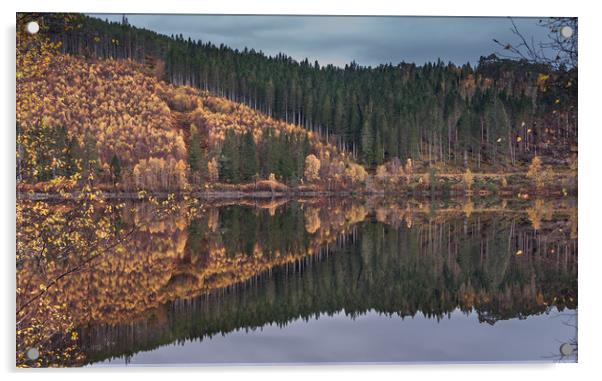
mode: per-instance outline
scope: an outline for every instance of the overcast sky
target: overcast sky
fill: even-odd
[[[351,17],[329,16],[264,16],[206,15],[127,15],[130,24],[168,35],[178,34],[218,45],[222,43],[234,48],[253,48],[269,55],[284,53],[298,60],[307,58],[311,61],[317,60],[322,64],[331,64],[342,66],[354,60],[361,65],[377,65],[383,63],[413,62],[419,64],[440,59],[458,64],[477,62],[480,56],[492,54],[501,50],[491,39],[514,43],[517,38],[510,32],[511,22],[508,18],[403,17]],[[546,38],[547,30],[537,25],[538,18],[514,18],[515,23],[526,37],[540,41]],[[120,21],[123,15],[91,15],[113,21]]]

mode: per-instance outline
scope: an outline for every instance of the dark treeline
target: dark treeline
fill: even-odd
[[[310,145],[306,135],[303,139],[297,136],[277,132],[273,129],[268,129],[264,136],[264,140],[261,145],[257,145],[250,131],[240,136],[231,130],[227,131],[220,155],[220,180],[229,183],[249,182],[254,180],[267,178],[271,173],[288,183],[295,182],[303,176],[304,162],[305,158],[310,152]]]
[[[146,315],[150,318],[115,326],[93,325],[81,329],[82,346],[90,363],[132,354],[174,342],[202,339],[240,329],[251,329],[270,324],[285,325],[296,319],[311,319],[322,314],[332,315],[344,309],[346,314],[356,316],[372,311],[404,317],[421,313],[430,318],[442,318],[458,308],[466,312],[476,311],[481,322],[492,324],[499,320],[524,317],[545,312],[553,305],[560,309],[577,307],[577,243],[565,236],[549,234],[557,226],[553,223],[536,232],[527,221],[494,215],[451,219],[440,222],[420,220],[410,228],[404,223],[397,226],[378,223],[372,219],[362,222],[344,245],[332,245],[327,255],[311,256],[238,285],[196,298],[174,300]],[[240,217],[234,209],[224,210],[220,225]],[[237,231],[224,231],[224,237],[238,242],[244,235]],[[295,219],[290,210],[285,214]]]
[[[97,58],[128,58],[147,63],[160,71],[165,80],[177,85],[190,85],[248,105],[276,118],[299,125],[316,132],[329,141],[354,153],[367,167],[380,164],[393,158],[421,160],[430,164],[440,162],[451,165],[480,167],[486,164],[499,166],[520,164],[536,154],[562,158],[567,156],[577,143],[576,105],[577,87],[576,70],[552,71],[548,66],[498,58],[494,55],[482,57],[477,66],[446,64],[440,61],[419,66],[407,63],[381,65],[377,67],[364,67],[353,62],[341,68],[330,65],[321,66],[306,59],[299,62],[283,54],[268,56],[252,49],[236,50],[223,45],[185,39],[182,35],[168,36],[131,26],[125,17],[120,24],[82,16],[78,28],[57,28],[53,38],[62,41],[62,52]]]

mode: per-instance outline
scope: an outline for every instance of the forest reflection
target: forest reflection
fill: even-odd
[[[241,329],[253,329],[271,323],[283,325],[300,318],[306,319],[344,311],[347,315],[356,316],[371,311],[403,317],[421,314],[439,320],[457,309],[478,314],[480,322],[492,324],[501,319],[520,318],[545,312],[554,307],[560,309],[577,309],[577,224],[576,201],[571,199],[526,202],[518,200],[442,201],[396,201],[380,199],[306,199],[302,200],[281,200],[209,202],[192,207],[184,201],[171,213],[158,215],[155,204],[144,202],[126,203],[112,223],[137,227],[124,243],[94,260],[84,269],[63,278],[42,296],[48,304],[66,306],[67,317],[77,329],[77,344],[83,364],[132,354],[182,340],[201,339]],[[69,267],[69,256],[43,268],[34,261],[25,261],[18,269],[17,283],[23,295],[32,294],[49,272]]]

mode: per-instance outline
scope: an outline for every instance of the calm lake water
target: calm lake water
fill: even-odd
[[[136,202],[120,223],[136,222],[139,227],[122,249],[108,253],[91,265],[91,269],[70,276],[49,296],[68,304],[85,358],[83,365],[98,366],[251,363],[431,362],[531,362],[576,361],[576,354],[562,357],[558,348],[564,343],[577,341],[577,271],[576,206],[574,200],[514,204],[499,200],[484,202],[420,202],[373,200],[321,200],[283,201],[270,200],[204,205],[196,213],[181,213],[156,220],[152,205]]]

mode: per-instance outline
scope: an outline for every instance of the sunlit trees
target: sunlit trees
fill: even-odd
[[[19,44],[17,111],[18,130],[17,161],[19,181],[33,184],[59,176],[66,176],[78,172],[82,182],[97,186],[112,184],[117,191],[147,188],[151,190],[181,190],[189,180],[196,188],[205,181],[239,184],[267,178],[272,173],[283,183],[296,186],[305,174],[305,159],[310,154],[320,161],[325,158],[324,165],[318,168],[319,175],[330,188],[345,186],[363,176],[355,169],[351,179],[344,173],[354,160],[337,146],[326,143],[321,132],[312,132],[300,126],[276,120],[245,105],[212,95],[189,86],[173,86],[159,80],[148,67],[148,56],[142,65],[130,60],[88,60],[83,56],[58,54],[57,46],[49,45],[43,49],[27,51],[31,39],[24,35]],[[343,123],[344,113],[339,92],[339,101],[329,104],[338,115],[327,124]],[[22,66],[35,61],[40,63],[35,71]],[[168,62],[167,72],[173,71],[173,62]]]
[[[553,170],[550,165],[543,168],[541,157],[537,156],[534,156],[528,169],[527,173],[527,177],[531,179],[534,183],[537,189],[541,189],[551,181],[553,180],[555,175]]]
[[[350,179],[353,184],[363,184],[366,180],[368,178],[368,174],[364,167],[358,164],[352,163],[348,165],[345,171],[345,175]]]
[[[92,63],[81,58],[61,55],[50,47],[44,49],[43,64],[35,65],[37,70],[29,70],[33,59],[29,36],[19,41],[18,51],[31,49],[29,53],[21,54],[18,63],[17,120],[19,125],[18,148],[21,181],[36,182],[75,172],[81,172],[81,179],[97,178],[97,182],[113,183],[124,174],[131,176],[133,168],[140,159],[159,157],[167,160],[170,155],[178,160],[186,158],[186,146],[181,133],[173,129],[168,106],[157,96],[159,84],[154,78],[143,73],[135,63],[124,61],[107,61]],[[35,176],[26,175],[23,171],[37,171]],[[28,162],[36,168],[27,168],[24,164]],[[43,37],[39,36],[40,46],[44,46]],[[53,165],[58,168],[52,169],[48,166]]]
[[[319,180],[320,165],[321,165],[320,161],[315,155],[311,154],[306,157],[305,162],[305,166],[304,175],[307,181],[312,182]]]
[[[97,185],[118,182],[121,189],[139,189],[143,187],[166,190],[171,186],[181,189],[184,182],[177,179],[183,173],[196,187],[205,180],[239,184],[267,177],[272,172],[284,183],[296,184],[304,174],[305,158],[310,154],[317,158],[326,155],[330,157],[324,178],[332,177],[328,184],[335,186],[343,185],[343,173],[351,158],[332,146],[323,142],[320,137],[298,126],[276,121],[245,106],[186,87],[175,88],[146,75],[142,69],[131,62],[109,60],[90,63],[78,58],[55,54],[49,56],[49,64],[44,75],[36,72],[30,82],[39,86],[44,99],[19,103],[17,113],[20,122],[17,148],[20,179],[35,182],[58,175],[44,163],[55,157],[72,172],[78,167],[84,179],[89,179]],[[26,175],[25,155],[29,149],[29,160],[38,159],[37,169],[48,167],[37,176]],[[40,139],[57,140],[59,148],[51,149]],[[170,164],[172,157],[177,164],[184,159],[187,166]],[[42,118],[44,123],[32,125],[31,120]],[[186,139],[180,127],[189,128]],[[66,71],[72,74],[68,80],[61,74]],[[31,147],[38,147],[38,153],[34,156]],[[65,158],[57,154],[65,150]],[[64,122],[64,129],[55,126]],[[49,102],[51,107],[41,107]]]
[[[413,173],[413,162],[411,158],[408,158],[405,165],[404,170],[407,175],[412,175]]]
[[[136,164],[133,170],[133,183],[137,189],[156,191],[186,190],[188,186],[186,170],[187,166],[184,160],[177,160],[172,157],[167,159],[150,157],[148,160],[142,159]]]
[[[183,112],[188,112],[193,110],[198,106],[197,99],[191,95],[187,88],[176,88],[167,100],[168,106],[172,109],[176,111]]]

